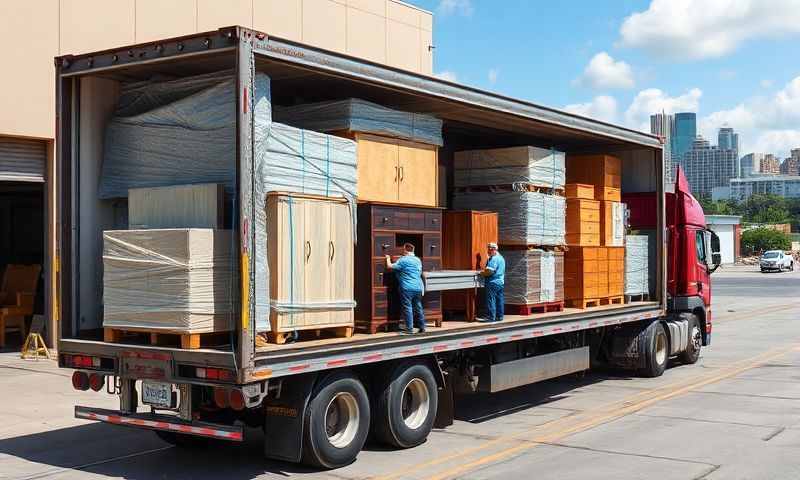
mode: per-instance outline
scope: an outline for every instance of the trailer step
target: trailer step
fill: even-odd
[[[171,331],[153,330],[142,328],[134,328],[128,327],[124,328],[104,327],[104,341],[110,343],[133,343],[157,346],[178,346],[183,349],[198,349],[202,347],[225,345],[230,343],[230,331],[199,333],[188,333]]]
[[[342,338],[349,338],[353,336],[354,331],[354,327],[332,327],[328,328],[323,328],[302,330],[296,331],[298,335],[298,342],[310,340],[314,340],[327,337]],[[293,335],[294,331],[288,331],[284,332],[271,332],[267,333],[270,343],[281,344],[287,343]]]
[[[564,301],[558,301],[556,302],[544,302],[536,304],[505,304],[505,314],[512,315],[529,316],[535,313],[543,313],[564,311]]]
[[[575,308],[584,309],[591,307],[596,307],[601,305],[601,298],[581,298],[579,299],[567,299],[565,302],[567,307]]]
[[[624,303],[624,296],[620,295],[621,296],[613,296],[602,298],[600,304],[603,305],[620,304],[620,305]]]
[[[628,303],[642,301],[649,301],[650,297],[648,293],[640,293],[642,294],[629,295],[625,295],[625,303]]]

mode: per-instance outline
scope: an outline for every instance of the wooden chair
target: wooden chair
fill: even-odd
[[[22,338],[26,338],[25,317],[33,314],[34,303],[41,265],[20,265],[10,264],[6,268],[0,288],[0,348],[4,348],[6,331],[9,327],[18,329]]]

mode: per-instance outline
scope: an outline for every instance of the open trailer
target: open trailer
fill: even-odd
[[[704,344],[711,323],[705,324],[706,305],[693,319],[668,312],[662,143],[657,137],[439,79],[403,71],[273,37],[241,27],[227,27],[216,31],[81,55],[68,55],[56,58],[57,112],[57,154],[60,208],[58,246],[60,337],[58,345],[60,367],[75,369],[75,388],[111,391],[120,397],[119,411],[77,406],[76,417],[150,429],[172,443],[190,444],[202,437],[241,441],[244,423],[265,429],[265,456],[331,468],[353,462],[371,430],[377,440],[403,449],[423,443],[433,426],[452,424],[455,393],[477,391],[494,392],[582,370],[599,361],[635,368],[649,376],[661,375],[670,356],[681,355],[695,362],[700,348],[693,331],[701,329]],[[291,344],[256,346],[254,291],[263,279],[256,276],[254,214],[259,205],[253,191],[253,99],[256,73],[266,73],[271,80],[271,101],[279,105],[356,97],[407,111],[430,113],[443,120],[444,143],[438,161],[447,192],[452,182],[453,151],[521,145],[545,145],[568,153],[610,153],[622,159],[622,194],[651,195],[655,246],[655,295],[643,301],[523,316],[508,316],[499,324],[449,322],[415,336],[382,333]],[[236,88],[235,162],[230,165],[235,181],[230,228],[237,233],[235,264],[239,272],[232,333],[225,347],[190,349],[102,341],[102,231],[114,225],[116,202],[97,199],[97,182],[103,155],[103,131],[123,84],[160,76],[174,78],[232,70]],[[145,379],[172,386],[162,407],[139,406]]]

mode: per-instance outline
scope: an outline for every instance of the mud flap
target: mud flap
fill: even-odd
[[[292,377],[284,381],[281,388],[280,398],[265,400],[264,439],[264,454],[266,458],[295,462],[300,462],[302,453],[304,415],[317,377],[316,373]]]

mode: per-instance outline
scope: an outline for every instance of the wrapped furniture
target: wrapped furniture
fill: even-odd
[[[129,189],[128,214],[129,229],[190,228],[201,228],[220,229],[224,228],[224,201],[223,186],[219,184],[196,184],[159,187]]]
[[[649,293],[650,289],[649,284],[649,279],[648,236],[644,235],[628,235],[626,239],[625,256],[625,282],[624,295],[631,296],[640,296],[644,299]]]
[[[546,251],[539,249],[520,249],[518,250],[506,250],[502,252],[506,262],[505,301],[509,313],[518,313],[519,308],[529,305],[563,302],[564,282],[564,253],[556,251]]]
[[[550,149],[546,149],[530,146],[508,148],[473,150],[456,152],[454,156],[454,184],[456,188],[521,184],[527,184],[563,190],[565,181],[565,153]]]
[[[625,205],[619,202],[605,201],[600,202],[600,244],[609,247],[621,247],[625,245]]]

